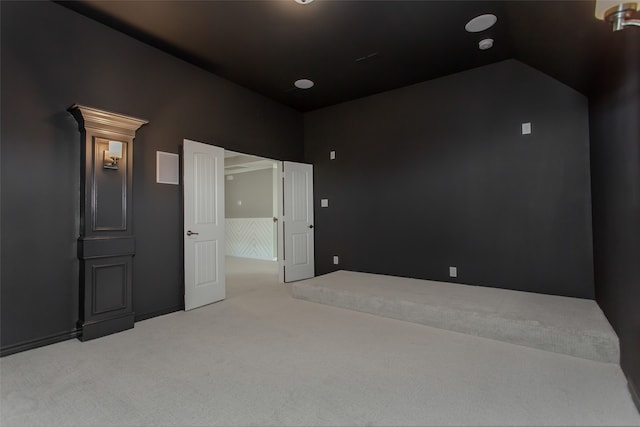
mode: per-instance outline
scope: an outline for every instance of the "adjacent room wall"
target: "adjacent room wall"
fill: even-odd
[[[270,168],[255,171],[231,174],[225,177],[225,218],[226,254],[230,256],[268,260],[273,260],[277,258],[277,228],[273,220],[274,214],[273,208],[274,202],[275,185],[274,176],[278,174],[276,169]],[[227,179],[232,176],[232,180]]]
[[[314,164],[316,213],[316,273],[320,274],[342,269],[455,282],[585,298],[594,298],[589,159],[588,102],[584,96],[553,79],[517,61],[510,60],[322,109],[305,114],[305,160]],[[521,135],[522,122],[532,122],[532,135]],[[449,278],[449,266],[457,266],[458,278]],[[329,208],[320,208],[322,198],[329,198]],[[332,265],[333,254],[340,256],[340,265]],[[330,160],[329,152],[336,149],[336,160]]]
[[[601,67],[593,92],[590,96],[591,152],[595,278],[596,299],[618,335],[621,348],[621,364],[635,393],[636,403],[640,409],[640,311],[637,306],[640,301],[640,54],[640,38],[636,29],[630,29],[610,34],[604,42],[606,50],[600,62]]]
[[[225,176],[225,218],[271,218],[273,215],[273,177],[274,169],[266,169],[229,175]],[[227,179],[230,175],[234,178],[231,180]],[[239,200],[242,204],[237,204]]]
[[[150,122],[139,130],[134,145],[134,232],[136,236],[136,254],[134,258],[133,304],[138,319],[180,309],[183,305],[181,199],[180,186],[155,183],[156,150],[178,153],[183,138],[214,144],[231,150],[284,160],[302,161],[302,117],[299,113],[166,54],[52,2],[2,2],[1,26],[2,160],[1,347],[3,353],[44,344],[73,336],[78,318],[78,267],[76,259],[76,240],[78,236],[80,139],[77,123],[66,110],[76,103],[146,119]]]

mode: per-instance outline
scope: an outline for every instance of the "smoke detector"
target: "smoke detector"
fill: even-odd
[[[494,40],[490,38],[488,38],[481,40],[479,43],[479,49],[481,50],[485,50],[489,49],[493,46]]]

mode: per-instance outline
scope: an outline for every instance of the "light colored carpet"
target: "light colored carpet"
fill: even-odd
[[[228,300],[189,312],[178,312],[137,323],[134,329],[85,343],[73,340],[9,356],[0,360],[1,420],[2,426],[63,425],[640,425],[640,418],[630,398],[623,373],[617,366],[490,340],[401,321],[294,299],[288,286],[277,284],[275,265],[264,261],[244,263],[229,259]]]
[[[619,345],[618,338],[596,302],[591,300],[548,295],[493,288],[380,275],[347,271],[338,271],[299,282],[293,283],[293,297],[440,328],[598,361],[613,363],[619,363]]]

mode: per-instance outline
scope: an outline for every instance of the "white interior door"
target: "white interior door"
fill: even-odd
[[[283,216],[284,262],[283,274],[285,283],[314,277],[314,254],[313,203],[313,165],[290,162],[283,162]]]
[[[184,225],[185,311],[225,299],[225,265],[224,168],[224,149],[217,147],[185,139],[183,148]]]

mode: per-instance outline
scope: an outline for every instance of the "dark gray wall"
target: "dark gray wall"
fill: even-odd
[[[264,169],[255,171],[232,174],[234,180],[229,180],[225,176],[225,218],[269,218],[273,216],[273,177],[274,169]],[[242,205],[238,205],[238,201],[242,201]]]
[[[588,99],[563,84],[513,59],[484,67],[327,108],[305,114],[305,160],[314,164],[314,194],[316,202],[316,274],[343,269],[464,283],[586,298],[594,298],[589,164]],[[533,134],[521,135],[521,122],[532,122]],[[458,266],[458,279],[449,279],[448,266]],[[321,198],[329,198],[329,209],[318,206]],[[340,255],[340,266],[332,265],[332,255]],[[329,151],[335,149],[337,158],[329,161]]]
[[[181,205],[180,186],[155,184],[155,150],[177,153],[184,137],[243,152],[284,160],[302,160],[303,117],[297,112],[152,48],[56,4],[48,2],[1,2],[2,95],[1,250],[1,347],[5,352],[19,344],[41,344],[70,336],[78,319],[78,268],[76,258],[76,239],[78,235],[80,136],[77,125],[67,110],[73,102],[147,119],[151,122],[139,130],[134,145],[134,229],[137,245],[134,260],[133,305],[138,319],[178,309],[183,305]]]
[[[620,338],[621,352],[621,365],[637,395],[640,391],[640,311],[637,306],[640,301],[640,40],[637,29],[630,29],[610,34],[606,42],[606,54],[599,60],[602,67],[593,92],[590,96],[591,153],[595,279],[596,299]]]

